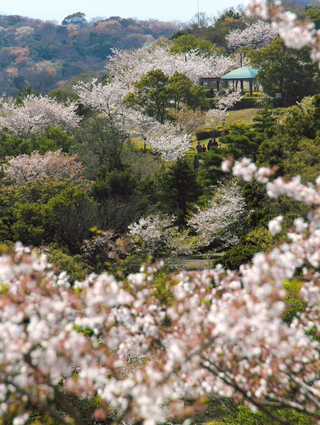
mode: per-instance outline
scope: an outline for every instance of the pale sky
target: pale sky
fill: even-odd
[[[142,20],[152,18],[164,21],[173,21],[175,20],[185,22],[190,20],[198,11],[198,5],[200,12],[205,12],[209,15],[216,15],[225,9],[240,4],[242,0],[134,0],[48,0],[0,0],[0,15],[18,15],[45,20],[56,20],[60,24],[64,17],[79,11],[85,13],[88,22],[91,18],[100,17],[106,18],[112,16],[128,17],[137,18]]]

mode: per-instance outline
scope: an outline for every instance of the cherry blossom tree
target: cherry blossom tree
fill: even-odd
[[[79,96],[79,102],[86,106],[90,106],[99,112],[104,114],[111,122],[117,123],[123,115],[123,107],[124,109],[123,101],[129,91],[124,84],[117,79],[115,79],[104,85],[94,78],[91,82],[80,82],[73,87],[77,92]]]
[[[179,227],[175,225],[176,217],[172,216],[158,214],[141,218],[138,222],[131,224],[128,228],[128,234],[135,251],[150,254],[156,258],[166,259],[166,262],[171,257],[190,254],[194,249],[194,238],[190,238],[187,231],[179,231]]]
[[[148,142],[152,147],[154,151],[160,154],[166,161],[171,160],[175,160],[185,155],[185,154],[191,147],[192,142],[189,134],[181,134],[181,133],[178,127],[168,123],[163,124],[158,124],[152,127],[148,134]]]
[[[153,424],[175,416],[190,416],[191,408],[180,402],[185,399],[197,399],[212,394],[243,400],[251,406],[267,411],[267,407],[286,407],[310,414],[320,420],[318,410],[320,406],[319,344],[308,331],[312,328],[319,330],[319,310],[320,292],[318,270],[320,263],[319,211],[320,197],[320,179],[313,185],[303,185],[298,177],[290,181],[279,178],[272,180],[273,171],[267,168],[259,169],[246,158],[234,164],[233,173],[247,180],[255,179],[266,184],[269,196],[274,197],[285,194],[310,205],[311,209],[307,222],[297,218],[288,235],[289,240],[265,254],[255,254],[251,266],[242,265],[239,272],[224,271],[221,267],[200,272],[183,271],[165,276],[171,302],[165,304],[155,293],[158,269],[154,266],[143,266],[139,273],[130,275],[124,283],[107,274],[93,275],[71,287],[65,272],[56,277],[43,254],[39,257],[17,243],[15,253],[5,253],[0,258],[0,328],[1,364],[0,377],[1,417],[14,406],[17,413],[16,423],[24,423],[28,417],[27,406],[32,404],[64,423],[83,424],[81,415],[68,399],[68,393],[73,393],[82,398],[97,395],[101,401],[94,417],[103,418],[110,414],[115,423],[125,421]],[[290,326],[281,320],[285,309],[283,280],[293,278],[297,269],[302,270],[301,295],[307,304],[306,310],[295,318]],[[232,160],[228,159],[222,164],[225,172],[232,167]],[[89,339],[80,331],[88,327],[93,331]],[[55,399],[62,407],[63,413],[57,410]]]
[[[237,182],[232,182],[228,185],[222,185],[217,189],[215,194],[208,202],[208,207],[202,210],[198,207],[198,212],[191,217],[188,221],[188,225],[197,232],[197,239],[195,244],[200,247],[214,243],[219,246],[219,249],[236,245],[239,241],[239,236],[245,215],[245,201],[242,195],[240,187]]]
[[[263,47],[271,43],[272,39],[278,36],[278,31],[270,24],[262,20],[258,20],[257,22],[249,25],[243,30],[238,29],[230,31],[226,38],[229,48],[236,49],[242,46],[247,46],[256,49]]]
[[[175,71],[187,75],[196,85],[201,77],[220,77],[235,67],[232,59],[226,56],[215,54],[209,57],[196,51],[191,51],[187,54],[182,53],[176,54],[170,54],[170,50],[171,46],[153,46],[151,49],[146,46],[135,50],[122,50],[114,49],[113,56],[109,57],[109,61],[106,67],[110,76],[118,79],[127,85],[133,85],[133,83],[140,80],[143,75],[152,70],[156,69],[160,69],[167,75],[172,76]]]
[[[225,96],[219,98],[214,108],[207,111],[205,119],[206,124],[211,126],[216,130],[220,124],[224,124],[228,114],[227,110],[233,107],[234,104],[242,99],[243,95],[238,91],[232,92],[227,92]]]
[[[44,132],[47,125],[52,124],[60,126],[67,129],[73,129],[77,127],[81,119],[76,113],[77,105],[72,102],[67,106],[59,103],[47,96],[36,96],[32,94],[24,98],[21,105],[17,105],[12,98],[8,99],[4,98],[1,99],[1,104],[0,127],[7,129],[16,135],[23,137],[28,137],[32,133],[38,134]]]
[[[30,155],[22,154],[15,157],[6,157],[7,163],[3,164],[2,169],[6,181],[15,183],[19,185],[23,185],[28,181],[40,179],[66,180],[69,179],[75,183],[79,183],[84,182],[84,167],[81,163],[76,161],[77,155],[68,155],[62,154],[61,149],[54,152],[48,152],[42,155],[36,151],[32,152]]]
[[[159,123],[156,119],[145,114],[138,110],[130,108],[124,108],[122,118],[122,125],[128,134],[133,137],[137,137],[143,139],[144,145],[144,149],[146,151],[148,134],[154,127],[159,125]]]

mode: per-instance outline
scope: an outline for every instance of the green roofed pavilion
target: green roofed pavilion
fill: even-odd
[[[256,69],[255,69],[250,66],[245,66],[238,68],[231,71],[221,77],[220,80],[225,81],[240,81],[241,83],[241,89],[243,89],[243,81],[249,81],[250,85],[250,96],[252,96],[252,82],[256,80],[256,76],[260,70]]]

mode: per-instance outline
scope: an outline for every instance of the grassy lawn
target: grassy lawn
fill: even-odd
[[[258,108],[252,108],[248,109],[244,109],[240,110],[228,111],[228,116],[226,120],[226,124],[227,126],[234,123],[251,124],[253,119],[253,118],[259,110]]]

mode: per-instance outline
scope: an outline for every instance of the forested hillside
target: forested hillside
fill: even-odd
[[[128,49],[141,47],[146,43],[151,43],[156,39],[162,36],[168,37],[177,30],[178,26],[170,22],[163,22],[153,19],[142,21],[134,19],[124,19],[117,16],[88,23],[83,13],[77,13],[64,19],[61,26],[53,22],[32,19],[20,16],[0,16],[0,92],[4,92],[8,95],[15,95],[29,85],[35,90],[45,93],[55,88],[63,88],[68,80],[73,76],[87,72],[92,77],[102,74],[108,56],[112,54],[112,48]]]

